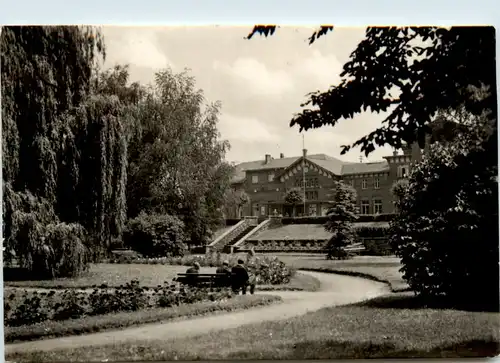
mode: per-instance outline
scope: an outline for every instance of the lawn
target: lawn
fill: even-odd
[[[5,341],[9,343],[19,341],[36,340],[64,336],[77,335],[107,330],[119,329],[136,325],[175,320],[208,314],[222,313],[260,306],[267,305],[281,301],[280,297],[269,295],[257,295],[251,296],[248,295],[244,296],[237,296],[229,300],[214,302],[206,301],[165,308],[159,308],[149,309],[132,312],[123,312],[94,316],[89,316],[76,319],[70,319],[62,321],[47,321],[40,323],[15,327],[4,326]]]
[[[80,277],[71,279],[66,278],[51,280],[11,281],[5,281],[3,285],[10,287],[28,287],[51,288],[89,288],[95,285],[105,284],[111,287],[116,287],[127,283],[134,279],[138,279],[140,286],[151,287],[155,287],[173,279],[179,273],[184,273],[188,267],[175,265],[149,264],[95,264],[90,267],[89,271]],[[312,277],[299,274],[295,274],[288,285],[262,285],[257,288],[261,290],[284,289],[316,291],[319,285],[318,281]],[[215,273],[216,267],[201,267],[200,273]]]
[[[65,361],[173,360],[258,359],[337,359],[360,358],[446,358],[494,356],[500,353],[499,313],[468,312],[452,310],[399,308],[393,303],[389,309],[381,304],[376,308],[360,304],[351,306],[328,308],[286,321],[247,325],[239,328],[171,341],[139,341],[131,343],[47,352],[24,353],[6,356],[10,360]]]
[[[296,255],[278,254],[277,257],[291,267],[296,269],[300,269],[327,272],[336,272],[362,276],[367,277],[371,277],[377,280],[389,283],[393,291],[403,291],[408,289],[407,283],[403,280],[401,272],[399,271],[402,266],[398,257],[361,256],[357,256],[349,260],[326,260],[324,255],[311,255],[313,254]]]

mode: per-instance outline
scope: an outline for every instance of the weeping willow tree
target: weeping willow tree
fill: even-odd
[[[2,100],[3,235],[7,261],[12,257],[9,252],[14,251],[20,264],[34,272],[57,276],[72,276],[82,271],[91,251],[99,251],[106,247],[113,235],[120,235],[125,217],[125,197],[127,144],[123,134],[120,103],[116,98],[97,94],[92,86],[98,61],[105,56],[104,42],[99,30],[92,27],[68,26],[46,27],[3,27],[0,39],[1,54]]]

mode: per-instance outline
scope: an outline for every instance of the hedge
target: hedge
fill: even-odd
[[[293,217],[282,218],[281,221],[282,225],[295,224],[324,224],[331,218],[328,216],[317,216],[315,217],[299,217],[291,218]],[[359,215],[356,222],[390,222],[394,216],[393,212],[389,214],[365,215]]]

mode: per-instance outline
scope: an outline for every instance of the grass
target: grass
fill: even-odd
[[[338,359],[361,358],[437,358],[486,357],[500,354],[499,313],[475,313],[453,310],[397,308],[397,304],[391,296],[392,303],[385,307],[379,298],[379,308],[374,308],[365,303],[342,307],[327,308],[285,321],[246,325],[238,328],[170,341],[138,341],[129,343],[45,352],[22,353],[6,356],[8,360],[67,361],[169,360],[262,359]]]
[[[281,297],[269,295],[248,295],[246,296],[237,296],[231,299],[220,302],[211,302],[207,301],[184,305],[166,308],[158,308],[132,312],[124,312],[59,321],[48,321],[40,323],[15,327],[4,327],[5,341],[9,343],[20,341],[25,341],[91,333],[100,331],[117,329],[149,323],[153,323],[161,321],[170,321],[209,314],[226,312],[247,309],[253,307],[267,305],[281,301]]]
[[[77,278],[63,278],[51,280],[4,281],[4,287],[46,288],[50,289],[69,288],[90,288],[95,285],[105,284],[111,287],[117,287],[125,284],[134,279],[138,279],[140,286],[151,287],[155,287],[173,279],[179,273],[184,273],[188,268],[184,266],[153,264],[93,264],[87,273]],[[319,287],[319,282],[313,282],[311,277],[299,274],[295,274],[291,279],[290,283],[285,285],[262,285],[257,287],[257,290],[298,290],[315,291],[318,287],[314,287],[316,283]],[[216,267],[202,267],[200,273],[215,273]]]
[[[320,286],[319,280],[312,276],[303,274],[296,272],[288,284],[280,285],[257,285],[256,290],[261,291],[280,291],[284,290],[289,291],[315,291],[319,290]]]
[[[323,272],[329,272],[363,277],[390,284],[392,290],[395,292],[408,290],[408,284],[403,280],[401,272],[399,271],[402,266],[398,257],[358,256],[348,260],[326,260],[324,255],[291,255],[281,254],[276,256],[292,268],[299,269]]]

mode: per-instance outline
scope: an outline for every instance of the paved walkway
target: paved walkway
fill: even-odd
[[[280,295],[283,299],[283,303],[249,309],[247,310],[172,322],[149,324],[117,331],[108,331],[85,335],[11,344],[5,345],[5,353],[9,354],[19,351],[42,351],[121,343],[129,341],[144,340],[165,340],[193,336],[213,331],[229,329],[248,324],[270,321],[285,320],[327,307],[353,303],[390,293],[390,289],[387,285],[362,278],[322,273],[301,271],[320,280],[321,284],[320,290],[316,292],[292,291],[282,291],[260,292],[262,294]]]

